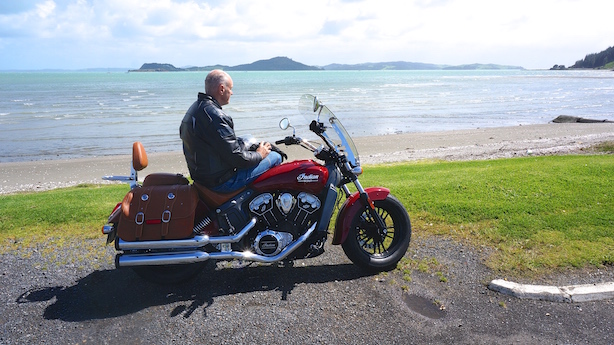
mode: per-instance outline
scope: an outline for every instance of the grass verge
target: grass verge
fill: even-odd
[[[16,247],[28,247],[41,242],[55,243],[61,245],[67,241],[100,237],[102,226],[115,205],[122,200],[129,188],[125,185],[81,185],[74,187],[57,189],[43,192],[21,193],[10,195],[0,195],[0,242],[5,244],[4,248],[8,249]]]
[[[412,219],[414,233],[422,235],[442,235],[492,249],[487,265],[496,270],[514,273],[540,272],[554,268],[614,265],[614,215],[612,211],[614,192],[614,158],[610,155],[583,155],[579,156],[555,156],[462,162],[428,162],[395,164],[367,168],[361,181],[365,185],[385,185],[406,205]]]

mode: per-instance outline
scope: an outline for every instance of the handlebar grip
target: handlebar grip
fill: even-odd
[[[293,145],[300,144],[300,138],[297,138],[293,136],[288,136],[284,138],[285,139],[275,141],[275,144],[284,144],[287,146]]]

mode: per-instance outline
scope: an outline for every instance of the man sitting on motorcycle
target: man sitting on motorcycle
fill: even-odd
[[[183,151],[192,179],[210,189],[220,193],[229,193],[244,187],[269,169],[281,163],[282,158],[279,153],[272,151],[272,145],[267,142],[261,142],[255,151],[249,149],[241,139],[236,137],[232,118],[223,112],[222,106],[228,104],[232,94],[233,82],[230,76],[222,70],[212,70],[205,79],[205,93],[198,92],[198,98],[187,111],[180,126],[180,136],[183,142]]]

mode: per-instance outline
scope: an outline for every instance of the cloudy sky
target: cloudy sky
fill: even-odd
[[[398,1],[374,0],[213,0],[0,0],[0,70],[21,69],[75,69],[104,67],[137,68],[146,62],[170,63],[176,66],[236,65],[279,56],[285,56],[309,65],[395,61],[404,61],[446,64],[491,63],[522,66],[526,68],[548,68],[555,64],[571,65],[589,53],[595,53],[614,45],[614,26],[612,20],[614,0],[431,0]]]

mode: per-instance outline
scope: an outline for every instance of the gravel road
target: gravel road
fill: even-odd
[[[160,286],[142,280],[129,269],[114,270],[112,245],[105,247],[102,239],[68,245],[65,251],[52,251],[47,248],[1,254],[0,283],[0,344],[324,344],[610,344],[614,342],[614,300],[573,304],[517,299],[488,290],[484,285],[497,276],[483,265],[487,253],[441,238],[420,238],[418,228],[406,257],[418,262],[432,263],[426,268],[411,271],[411,281],[402,278],[410,275],[397,270],[386,274],[366,275],[348,261],[340,247],[329,245],[326,252],[318,258],[296,261],[294,267],[280,267],[264,265],[239,266],[224,262],[213,263],[192,282],[179,286]],[[614,268],[574,271],[542,278],[539,283],[568,284],[614,281]]]

